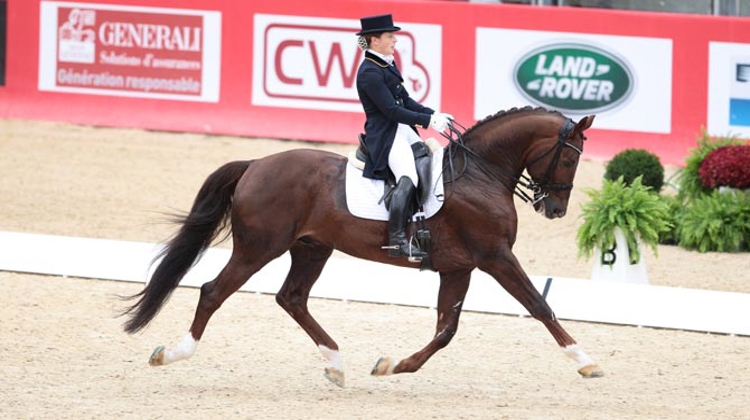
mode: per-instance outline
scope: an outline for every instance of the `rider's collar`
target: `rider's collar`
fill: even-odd
[[[394,56],[392,55],[384,55],[375,51],[371,49],[368,49],[367,52],[379,58],[389,65],[393,65],[394,60]]]

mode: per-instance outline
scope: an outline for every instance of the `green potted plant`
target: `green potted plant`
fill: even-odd
[[[702,252],[745,252],[750,251],[750,194],[740,190],[724,192],[714,190],[709,194],[699,197],[685,207],[676,234],[680,246],[689,249],[693,249]]]
[[[596,262],[601,266],[609,265],[611,269],[615,267],[615,261],[607,258],[614,258],[616,254],[627,255],[627,264],[632,265],[642,263],[641,244],[652,248],[656,256],[660,233],[669,232],[671,226],[669,208],[668,204],[647,186],[643,185],[641,176],[636,177],[628,186],[622,176],[613,181],[605,179],[601,190],[588,189],[586,192],[591,200],[582,205],[582,223],[577,233],[579,257],[591,258],[597,251],[601,259]],[[621,246],[628,249],[617,249],[617,237],[621,238]],[[595,275],[598,266],[595,265]]]
[[[656,155],[644,149],[627,149],[618,153],[606,164],[604,178],[613,181],[622,176],[626,184],[630,185],[638,176],[642,176],[642,184],[651,187],[653,192],[660,192],[664,182],[664,168],[659,159]]]
[[[660,194],[659,199],[664,202],[668,209],[670,229],[659,234],[659,243],[662,245],[678,245],[677,231],[680,225],[686,206],[674,195],[664,195]]]

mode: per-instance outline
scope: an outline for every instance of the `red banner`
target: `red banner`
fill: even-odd
[[[294,2],[229,2],[217,0],[185,0],[178,4],[165,0],[140,0],[63,2],[30,0],[9,3],[6,87],[0,87],[0,117],[65,121],[74,123],[290,139],[354,143],[364,121],[353,80],[361,55],[354,36],[362,16],[391,12],[399,27],[396,59],[406,79],[405,87],[426,105],[453,114],[465,127],[498,110],[529,105],[558,109],[575,119],[588,114],[598,115],[585,152],[588,157],[607,158],[626,148],[645,148],[658,154],[664,163],[682,163],[704,125],[714,134],[738,134],[750,138],[749,118],[742,115],[749,101],[750,19],[605,10],[436,1],[393,2],[341,0]]]

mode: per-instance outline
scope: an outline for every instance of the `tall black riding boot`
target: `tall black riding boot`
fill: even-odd
[[[401,177],[396,185],[391,198],[388,227],[389,231],[389,255],[392,257],[409,257],[415,259],[420,259],[427,256],[427,253],[423,251],[417,246],[412,244],[406,236],[406,225],[408,221],[412,216],[412,205],[416,189],[414,185],[409,177]]]

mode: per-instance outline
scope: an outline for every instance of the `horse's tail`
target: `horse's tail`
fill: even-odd
[[[175,216],[174,222],[182,225],[177,234],[170,238],[163,250],[155,257],[154,262],[163,257],[144,289],[140,293],[124,298],[129,299],[139,298],[136,303],[124,311],[122,315],[129,315],[130,319],[124,323],[124,330],[132,334],[142,329],[151,322],[191,267],[197,262],[212,242],[227,226],[232,206],[232,199],[237,183],[252,161],[235,161],[223,165],[208,177],[200,189],[188,214]],[[227,235],[222,240],[226,239]]]

